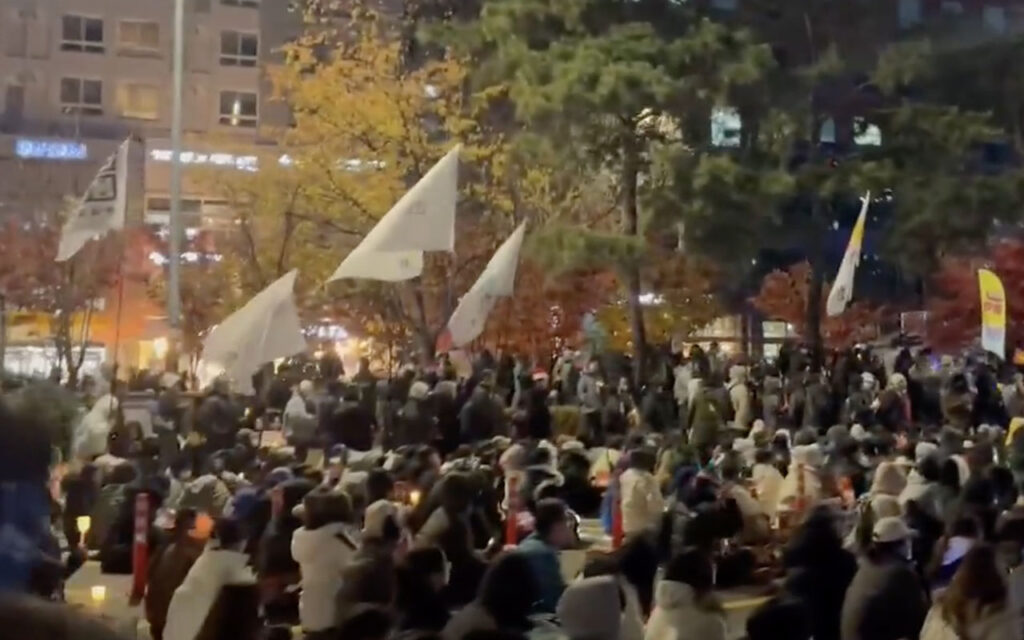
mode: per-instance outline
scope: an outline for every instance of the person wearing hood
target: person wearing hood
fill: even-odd
[[[108,449],[109,436],[114,425],[119,405],[118,400],[110,394],[106,394],[96,400],[87,414],[83,417],[76,430],[74,450],[76,458],[84,462],[89,462],[106,453]]]
[[[658,584],[655,594],[655,607],[647,626],[644,640],[661,640],[668,637],[677,640],[726,640],[726,625],[723,611],[713,594],[713,570],[711,560],[704,554],[694,549],[675,556],[666,566],[664,577]]]
[[[751,481],[756,491],[757,500],[769,521],[773,520],[778,513],[779,500],[784,482],[784,478],[774,464],[775,458],[774,454],[770,449],[762,448],[755,451],[755,461],[751,473]]]
[[[336,610],[339,622],[344,620],[361,606],[368,604],[390,606],[395,599],[398,587],[396,583],[396,560],[407,547],[403,543],[405,539],[398,507],[388,500],[382,499],[373,502],[365,511],[360,547],[346,567],[341,577],[342,587],[337,591]]]
[[[315,440],[318,423],[316,412],[313,406],[315,390],[314,384],[309,380],[302,380],[294,390],[284,409],[282,420],[284,432],[290,445],[294,447],[299,460],[304,462],[308,449]]]
[[[934,453],[928,453],[918,459],[915,468],[908,476],[906,485],[899,495],[898,499],[902,508],[906,510],[908,502],[914,501],[926,513],[936,519],[942,519],[942,502],[939,482],[941,475],[940,463]],[[918,450],[923,445],[932,443],[919,443]]]
[[[779,492],[779,510],[787,510],[812,507],[823,498],[823,485],[819,474],[823,463],[823,456],[817,444],[794,446],[791,451],[791,461]]]
[[[621,498],[622,526],[624,534],[628,538],[655,530],[660,523],[664,509],[664,501],[659,484],[653,473],[656,462],[656,454],[644,447],[629,452],[629,468],[618,478]]]
[[[618,584],[613,576],[599,576],[580,580],[569,586],[558,603],[557,612],[563,633],[568,640],[619,640],[622,621],[620,592]]]
[[[572,534],[568,522],[569,514],[564,503],[557,499],[545,499],[538,503],[535,510],[535,531],[519,545],[518,551],[528,559],[541,594],[537,609],[542,612],[553,613],[565,588],[559,557],[560,551],[572,542]]]
[[[202,636],[209,617],[225,587],[233,585],[255,585],[255,578],[248,564],[248,557],[242,550],[245,540],[240,527],[234,520],[222,519],[216,523],[213,536],[203,552],[192,566],[181,585],[175,591],[167,611],[167,622],[163,632],[163,640],[195,640]]]
[[[873,527],[872,547],[858,569],[845,595],[840,620],[840,640],[901,640],[918,637],[927,609],[927,596],[920,580],[909,559],[912,533],[902,519],[888,516],[877,521]]]
[[[303,512],[304,526],[294,531],[291,544],[292,557],[299,564],[301,572],[301,591],[299,603],[299,612],[301,625],[308,638],[312,635],[325,636],[337,623],[336,596],[341,586],[343,573],[358,547],[349,532],[353,516],[351,501],[346,493],[319,488],[307,494],[303,499]]]
[[[397,418],[397,424],[395,446],[427,444],[433,442],[436,434],[433,416],[432,416],[427,402],[430,391],[429,384],[419,379],[410,386],[408,397]]]
[[[491,565],[484,576],[475,599],[453,615],[441,634],[443,640],[462,640],[473,631],[490,631],[501,630],[520,633],[528,632],[533,626],[529,616],[540,595],[529,560],[521,554],[513,552],[499,556]],[[615,611],[618,611],[618,591],[615,587]],[[590,606],[597,606],[592,601]]]
[[[836,527],[836,518],[832,509],[823,505],[813,510],[789,542],[783,556],[783,563],[786,569],[785,591],[801,602],[807,612],[812,635],[817,640],[840,640],[840,617],[845,594],[857,570],[856,558],[843,548]]]
[[[747,369],[740,365],[734,365],[729,372],[730,381],[728,389],[734,416],[733,420],[737,428],[745,432],[753,420],[753,414],[750,391],[747,382]]]
[[[912,423],[912,410],[907,381],[904,375],[900,373],[893,373],[889,378],[887,388],[877,397],[876,420],[882,427],[891,432],[903,431]]]

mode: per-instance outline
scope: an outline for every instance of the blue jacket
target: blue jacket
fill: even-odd
[[[523,554],[529,561],[539,589],[540,599],[536,607],[539,612],[554,613],[560,598],[566,586],[562,577],[559,557],[557,549],[549,545],[535,534],[532,534],[518,546],[518,552]]]

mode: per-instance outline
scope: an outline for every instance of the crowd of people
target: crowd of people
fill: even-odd
[[[134,594],[155,640],[203,640],[219,638],[415,639],[748,640],[1024,640],[1024,430],[1024,377],[985,358],[938,357],[926,349],[900,351],[890,364],[863,347],[823,357],[788,343],[772,362],[727,356],[715,344],[667,359],[636,389],[627,363],[566,352],[542,367],[508,355],[481,354],[464,377],[444,358],[433,367],[407,367],[392,379],[379,379],[364,360],[352,377],[327,376],[296,366],[260,376],[257,397],[236,397],[224,379],[195,397],[173,376],[161,376],[143,419],[128,419],[126,395],[110,384],[96,384],[65,452],[53,453],[51,430],[8,389],[0,406],[0,588],[59,600],[64,580],[91,556],[110,574],[136,571],[136,498],[143,495],[149,508],[146,581]],[[727,615],[730,594],[739,588],[764,593],[763,604],[739,617]],[[597,520],[607,535],[592,540],[580,524]]]

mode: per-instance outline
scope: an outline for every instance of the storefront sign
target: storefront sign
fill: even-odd
[[[88,160],[88,146],[84,143],[65,140],[55,140],[20,138],[15,141],[15,155],[20,158],[27,159],[72,160]]]

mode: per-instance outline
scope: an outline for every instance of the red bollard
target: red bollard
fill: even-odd
[[[133,602],[139,602],[145,593],[147,583],[148,565],[149,502],[147,494],[141,493],[136,496],[134,508],[134,529],[132,563],[132,569],[133,577],[131,598]]]

